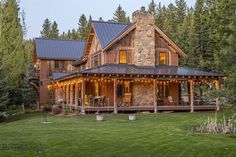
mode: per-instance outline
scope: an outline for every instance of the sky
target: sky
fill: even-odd
[[[55,21],[58,23],[58,27],[61,34],[64,30],[66,32],[70,29],[74,28],[78,28],[78,23],[80,15],[84,14],[88,17],[90,14],[94,20],[98,20],[100,16],[105,20],[111,19],[115,10],[116,10],[119,4],[123,7],[127,14],[130,18],[133,12],[141,8],[141,6],[145,6],[147,8],[151,0],[21,0],[19,2],[21,10],[24,10],[25,14],[25,18],[27,27],[27,32],[26,37],[27,39],[32,38],[39,37],[42,29],[42,25],[45,19],[49,18],[50,21]],[[170,3],[174,3],[176,0],[155,0],[156,3],[162,2],[160,4],[167,5]],[[194,6],[195,0],[186,0],[188,6]]]

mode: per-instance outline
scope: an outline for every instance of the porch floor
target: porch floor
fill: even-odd
[[[117,111],[119,112],[126,111],[154,111],[154,106],[130,106],[128,107],[117,107]],[[191,107],[189,106],[157,106],[157,111],[190,111],[191,109]],[[108,107],[85,107],[85,111],[88,112],[94,112],[98,111],[103,112],[110,112],[114,111],[114,107],[110,106]],[[200,106],[194,106],[194,111],[214,111],[216,110],[216,106],[214,105],[202,105]],[[79,107],[79,110],[81,110],[81,107]]]

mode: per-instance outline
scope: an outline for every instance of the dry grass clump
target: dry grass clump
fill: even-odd
[[[223,120],[218,122],[217,117],[216,115],[214,118],[211,118],[209,116],[207,122],[197,127],[193,127],[192,130],[192,131],[196,132],[207,133],[217,134],[218,133],[223,133],[225,134],[234,133],[236,132],[236,128],[233,123],[234,119],[236,118],[236,114],[235,113],[232,117],[227,120],[226,120],[224,115]]]

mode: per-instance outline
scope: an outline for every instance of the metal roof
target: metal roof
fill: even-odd
[[[87,69],[79,71],[78,73],[87,74],[131,74],[150,75],[164,75],[191,76],[207,76],[222,77],[223,75],[221,74],[203,71],[189,68],[175,66],[161,65],[153,67],[151,66],[139,66],[127,64],[107,64],[91,69]]]
[[[124,23],[110,22],[96,21],[92,21],[92,24],[94,29],[96,33],[100,43],[102,47],[103,48],[104,48],[114,39],[121,33],[128,29],[131,24],[132,26],[132,23]]]
[[[78,59],[82,56],[85,44],[85,41],[81,40],[72,40],[54,39],[48,39],[36,38],[35,41],[36,52],[37,58],[46,59]]]
[[[53,79],[54,80],[62,78],[71,74],[73,73],[53,73],[52,77]]]

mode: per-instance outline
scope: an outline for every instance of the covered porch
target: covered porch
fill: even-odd
[[[219,99],[209,99],[209,90],[215,88],[217,91],[220,87],[220,82],[222,75],[206,72],[170,66],[153,67],[151,68],[143,67],[143,68],[132,65],[106,65],[93,69],[87,69],[73,73],[64,77],[54,80],[52,86],[55,90],[55,94],[56,104],[65,103],[72,109],[78,110],[83,113],[88,112],[114,112],[116,113],[122,111],[150,111],[154,112],[161,111],[188,111],[215,110],[219,110],[220,104]]]

